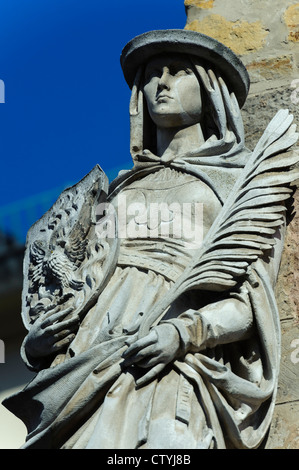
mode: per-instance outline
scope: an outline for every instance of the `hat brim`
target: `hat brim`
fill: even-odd
[[[227,47],[215,39],[194,31],[173,29],[171,30],[163,30],[151,31],[138,36],[131,40],[124,48],[121,55],[121,64],[125,79],[131,89],[132,89],[138,68],[154,56],[160,54],[174,52],[192,55],[200,58],[215,67],[221,74],[227,85],[230,91],[234,92],[241,108],[244,104],[249,90],[250,82],[248,73],[244,65],[238,57]]]

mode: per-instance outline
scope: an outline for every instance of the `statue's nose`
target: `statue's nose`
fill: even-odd
[[[162,74],[159,80],[158,87],[158,89],[170,89],[170,85],[169,80],[170,79],[169,72],[167,69],[164,69]]]

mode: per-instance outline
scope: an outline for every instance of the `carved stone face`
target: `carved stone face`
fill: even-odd
[[[173,54],[171,55],[162,55],[154,57],[147,65],[145,71],[144,93],[148,108],[149,113],[154,123],[161,128],[184,127],[199,123],[202,115],[202,102],[200,85],[197,77],[194,72],[191,62],[186,56],[179,54]]]

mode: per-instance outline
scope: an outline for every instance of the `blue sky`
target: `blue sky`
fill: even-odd
[[[0,174],[0,207],[69,183],[77,182],[98,162],[107,173],[112,168],[130,165],[129,142],[129,117],[128,113],[130,92],[122,74],[119,59],[122,48],[134,36],[153,29],[184,28],[186,19],[184,0],[115,0],[111,2],[99,0],[0,0],[0,78],[5,82],[5,103],[0,105],[0,150],[2,166]]]

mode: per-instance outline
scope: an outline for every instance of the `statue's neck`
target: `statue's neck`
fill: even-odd
[[[159,157],[163,157],[163,159],[170,160],[181,154],[197,149],[204,143],[204,139],[201,127],[199,123],[183,128],[157,128],[157,153]]]

